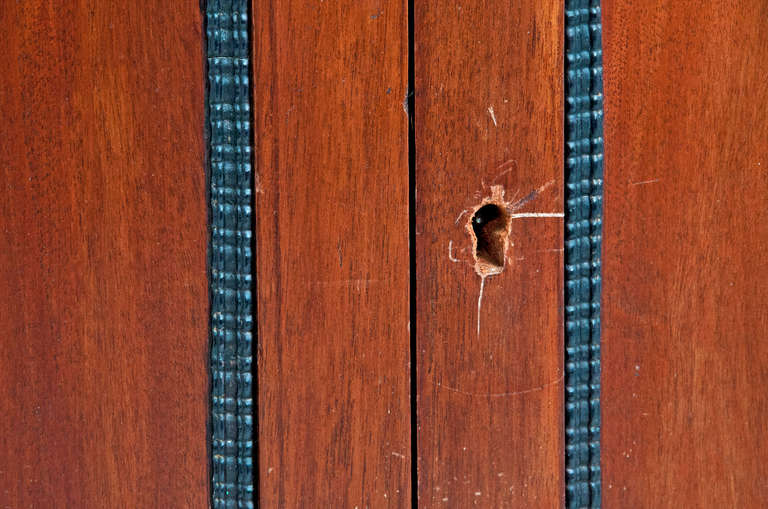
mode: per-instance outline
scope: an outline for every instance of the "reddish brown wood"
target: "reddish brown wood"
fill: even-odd
[[[765,340],[768,329],[768,263],[764,255],[768,247],[768,85],[765,78],[768,59],[768,4],[760,0],[689,2],[605,0],[604,7],[606,134],[603,336],[603,494],[605,507],[765,507],[768,503],[768,444],[764,438],[768,416],[768,347]]]
[[[209,485],[206,424],[208,411],[207,346],[206,209],[203,136],[204,106],[202,24],[198,3],[84,1],[73,3],[30,1],[2,3],[0,23],[3,27],[0,82],[0,187],[0,339],[0,500],[2,507],[208,507]]]
[[[402,107],[407,87],[407,3],[351,0],[308,3],[302,0],[254,2],[254,84],[257,171],[260,177],[257,210],[259,455],[261,507],[409,507],[410,501],[408,177],[407,117]]]
[[[502,273],[485,279],[478,333],[478,312],[481,281],[473,266],[472,243],[466,226],[474,209],[500,185],[507,200],[521,199],[539,188],[541,192],[516,212],[563,212],[563,12],[562,1],[513,2],[494,0],[463,2],[443,0],[415,3],[415,86],[417,210],[416,225],[417,314],[419,507],[559,507],[564,497],[563,376],[563,227],[561,218],[513,218],[507,262]]]

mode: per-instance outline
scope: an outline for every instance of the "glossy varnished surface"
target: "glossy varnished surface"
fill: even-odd
[[[768,245],[768,85],[765,78],[768,59],[768,3],[759,0],[690,2],[604,0],[604,28],[606,121],[603,337],[603,494],[605,507],[765,507],[768,502],[768,446],[764,438],[768,416],[768,347],[765,340],[768,329],[768,263],[765,256]]]
[[[562,217],[513,218],[504,272],[481,281],[472,264],[472,243],[466,227],[474,209],[485,198],[503,189],[505,200],[513,202],[541,191],[514,212],[559,213],[563,212],[563,14],[561,2],[511,2],[490,0],[475,2],[440,1],[415,3],[416,257],[418,439],[419,507],[559,507],[564,494],[563,389],[563,234]]]
[[[411,473],[409,391],[408,169],[407,116],[402,107],[407,87],[407,3],[346,0],[339,2],[307,2],[296,0],[254,2],[254,79],[257,191],[258,379],[260,500],[263,508],[346,507],[409,507]]]
[[[0,54],[0,109],[3,118],[0,134],[0,342],[0,506],[5,507],[208,507],[207,411],[208,407],[207,346],[206,211],[203,132],[204,108],[202,22],[197,3],[83,1],[57,4],[35,0],[4,3],[0,11],[3,50]]]

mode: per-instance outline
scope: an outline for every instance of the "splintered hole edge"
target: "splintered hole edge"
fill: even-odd
[[[476,209],[470,220],[471,228],[474,239],[476,269],[482,275],[487,275],[500,273],[504,269],[506,248],[510,218],[505,206],[490,202]]]

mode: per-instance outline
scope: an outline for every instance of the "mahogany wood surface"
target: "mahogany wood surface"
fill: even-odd
[[[414,111],[405,107],[408,84],[408,2],[253,0],[253,87],[256,206],[258,497],[261,507],[410,507],[414,490],[418,507],[560,507],[564,504],[563,332],[563,2],[503,2],[499,0],[415,2]],[[83,1],[63,4],[29,0],[0,7],[0,113],[0,445],[0,507],[209,507],[207,205],[205,171],[203,21],[198,3]],[[602,421],[603,507],[764,507],[768,502],[767,398],[768,250],[768,4],[760,0],[693,2],[603,0],[606,158],[603,272]],[[415,116],[415,283],[409,281],[409,113]],[[501,206],[500,219],[487,215],[473,227],[472,217],[486,203]],[[411,333],[415,336],[416,392],[411,394]],[[416,429],[411,429],[412,397],[416,397]]]
[[[0,507],[102,508],[109,507],[209,507],[209,482],[207,449],[208,389],[208,338],[207,233],[204,158],[204,62],[201,12],[197,2],[107,2],[103,1],[55,2],[3,2],[0,12],[2,50],[0,54],[0,187]]]
[[[415,3],[416,262],[416,304],[419,507],[560,507],[564,498],[563,365],[563,217],[512,218],[504,271],[486,278],[483,286],[474,266],[473,243],[467,227],[475,209],[487,198],[504,191],[504,201],[521,202],[511,213],[563,213],[563,4],[557,1],[528,2],[441,0]]]
[[[257,192],[256,227],[258,301],[259,489],[262,508],[347,507],[410,507],[411,455],[410,451],[408,149],[407,115],[402,106],[407,91],[407,2],[401,1],[346,0],[330,2],[280,1],[254,1],[254,96],[256,171],[261,181]]]
[[[604,27],[606,142],[604,249],[602,446],[604,507],[726,507],[755,508],[768,506],[768,442],[764,439],[768,420],[768,346],[766,342],[768,289],[768,207],[768,3],[761,0],[694,2],[604,0]]]

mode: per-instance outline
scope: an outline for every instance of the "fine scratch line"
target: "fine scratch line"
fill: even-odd
[[[449,259],[451,262],[458,263],[461,261],[457,259],[453,256],[452,251],[452,240],[450,240],[448,246],[448,251]]]
[[[538,386],[523,390],[499,393],[474,393],[465,391],[445,385],[439,382],[435,382],[436,386],[449,391],[472,397],[485,397],[496,398],[513,396],[526,394],[543,390],[547,388],[561,383],[564,379],[564,374],[557,379]]]
[[[491,117],[495,127],[496,126],[498,125],[496,119],[494,110],[492,106],[489,106],[488,111]]]
[[[480,276],[480,293],[477,297],[477,337],[480,338],[480,310],[483,306],[483,290],[485,287],[485,279],[489,276],[488,275]]]
[[[484,283],[487,276],[481,276],[481,282],[479,294],[478,298],[477,311],[477,335],[479,338],[480,332],[480,328],[481,310],[482,300],[484,288]]]
[[[560,218],[564,217],[564,213],[516,213],[509,216],[511,219],[520,218],[544,218],[548,217],[555,218],[559,217]]]
[[[631,182],[630,184],[634,186],[635,185],[641,185],[659,182],[660,179],[655,179],[637,182]]]

